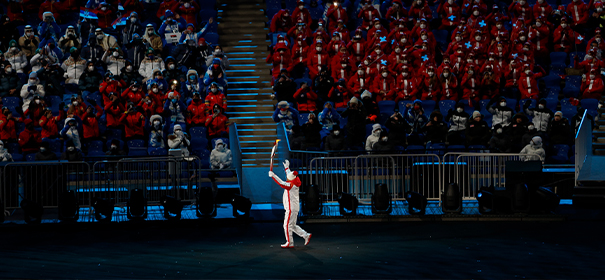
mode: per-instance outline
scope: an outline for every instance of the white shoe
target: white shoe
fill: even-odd
[[[294,247],[293,243],[287,242],[283,244],[280,246],[283,248],[292,248]]]
[[[311,232],[310,234],[309,232],[306,237],[304,238],[305,240],[304,246],[305,244],[305,246],[308,245],[312,236]]]

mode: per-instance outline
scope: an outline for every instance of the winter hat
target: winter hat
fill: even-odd
[[[174,124],[173,131],[176,132],[176,130],[181,130],[182,132],[182,127],[178,124],[176,124],[175,126]]]
[[[538,101],[538,104],[546,105],[547,103],[546,99],[542,98]]]
[[[31,72],[29,76],[30,79],[37,79],[37,72]]]
[[[376,124],[372,125],[372,132],[376,131],[377,130],[381,130],[382,128],[380,124]]]
[[[540,136],[536,136],[534,137],[533,137],[531,141],[533,145],[537,146],[541,146],[542,144],[542,138]]]
[[[287,174],[287,180],[290,181],[294,180],[298,176],[298,172],[296,171],[288,171]]]
[[[215,142],[215,146],[219,146],[217,145],[221,144],[225,147],[226,147],[226,143],[223,143],[225,142],[221,139],[217,139]]]
[[[563,117],[563,113],[560,111],[556,111],[554,115],[554,116],[558,116]]]
[[[474,111],[472,115],[472,117],[473,119],[477,117],[481,117],[481,113],[478,111]]]
[[[170,10],[166,10],[165,13],[165,18],[172,17],[174,17],[174,15],[172,11]]]
[[[33,123],[33,120],[29,119],[25,119],[24,121],[24,125],[27,126],[28,126],[28,125]]]
[[[289,106],[288,102],[286,101],[281,101],[277,104],[278,106],[278,108],[288,108]]]
[[[309,112],[308,119],[314,118],[312,117],[316,117],[315,113],[311,112],[310,114]]]
[[[152,115],[150,118],[150,123],[152,123],[156,120],[159,120],[160,122],[162,121],[162,117],[160,115],[154,114],[156,115]]]
[[[359,101],[356,97],[352,97],[350,101],[351,104],[358,104],[359,102]]]
[[[372,95],[369,91],[365,90],[364,91],[361,95],[362,100],[363,99],[366,97],[367,97],[371,98],[372,96]]]

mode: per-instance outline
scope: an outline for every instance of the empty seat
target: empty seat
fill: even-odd
[[[426,100],[422,101],[422,107],[423,107],[426,114],[429,114],[434,111],[436,106],[436,102],[432,100]]]
[[[561,78],[559,75],[551,74],[543,78],[543,80],[547,89],[554,88],[560,89],[561,87]]]
[[[167,155],[167,150],[164,148],[155,148],[151,147],[149,148],[148,149],[148,154],[151,156],[163,156]]]
[[[570,148],[568,145],[556,144],[558,145],[553,145],[553,150],[554,154],[551,158],[554,164],[555,163],[559,164],[566,163],[569,159],[569,152]]]
[[[3,106],[10,107],[15,107],[20,106],[20,104],[21,98],[17,97],[4,97],[2,98]]]
[[[566,76],[565,79],[565,86],[572,86],[578,88],[582,87],[581,86],[582,80],[582,76],[578,76],[576,75],[574,76]]]
[[[554,112],[556,109],[558,103],[558,99],[552,98],[547,98],[545,99],[547,103],[546,106],[547,108]]]
[[[566,61],[567,57],[567,53],[565,52],[551,52],[550,55],[551,61],[551,65],[563,66],[564,68],[567,64]]]
[[[547,98],[557,98],[557,100],[561,91],[561,89],[559,88],[548,88],[547,91]]]
[[[192,150],[196,150],[207,149],[208,144],[208,140],[205,138],[194,137],[196,138],[191,137],[190,143],[192,148]]]
[[[144,156],[148,156],[147,148],[141,147],[132,147],[130,148],[129,149],[128,156],[135,156],[139,157]]]
[[[206,42],[215,45],[213,44],[218,44],[219,40],[219,36],[218,34],[213,32],[209,32],[204,35],[204,40],[205,38]]]
[[[297,84],[297,88],[300,88],[302,83],[304,82],[305,83],[310,87],[312,87],[313,83],[311,79],[305,78],[300,78],[293,81]]]
[[[569,97],[578,98],[580,94],[580,90],[579,87],[575,87],[570,85],[566,85],[563,89],[562,91],[561,91],[565,98],[571,98]]]
[[[455,107],[456,103],[456,101],[450,100],[441,100],[443,101],[439,101],[439,109],[443,116],[447,116],[449,110],[452,109],[452,111]]]
[[[597,110],[598,108],[599,101],[596,99],[588,98],[586,98],[579,101],[582,107],[588,110]]]
[[[16,153],[11,153],[11,155],[13,159],[13,161],[17,162],[22,161],[23,161],[24,158],[22,154]]]
[[[190,128],[189,133],[190,134],[192,138],[202,137],[205,138],[206,136],[207,128],[202,126],[198,126],[200,127],[194,127]]]
[[[408,154],[423,154],[425,150],[425,147],[420,145],[409,145],[408,147],[407,145],[406,152]]]
[[[146,141],[135,139],[137,140],[131,140],[127,141],[127,146],[130,148],[139,148],[146,147],[145,142]]]
[[[403,114],[405,110],[406,106],[406,104],[412,104],[413,102],[414,101],[406,100],[402,100],[404,101],[399,101],[398,104],[399,111]]]
[[[381,113],[382,112],[389,114],[389,113],[392,114],[397,105],[395,101],[386,100],[378,102],[378,106]]]

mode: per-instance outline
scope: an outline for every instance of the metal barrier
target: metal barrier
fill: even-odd
[[[577,187],[577,181],[579,173],[582,168],[587,157],[592,156],[592,129],[591,120],[587,119],[587,111],[585,110],[577,133],[575,137],[575,178],[576,182],[575,184]]]
[[[80,204],[84,206],[90,205],[90,196],[87,191],[89,187],[90,177],[90,167],[86,162],[50,161],[42,162],[12,163],[5,164],[1,170],[2,186],[0,193],[6,209],[15,209],[20,207],[20,202],[24,199],[32,200],[47,208],[56,207],[59,205],[59,198],[61,194],[66,191],[74,191]]]

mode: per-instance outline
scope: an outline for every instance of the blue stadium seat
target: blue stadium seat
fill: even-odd
[[[378,102],[379,111],[382,112],[389,114],[392,114],[397,105],[395,101],[386,100]]]
[[[308,119],[308,117],[310,113],[299,113],[299,125],[301,125],[301,126],[306,123],[307,123]]]
[[[406,100],[402,100],[404,101],[399,101],[398,104],[399,112],[400,110],[401,114],[403,114],[405,110],[406,106],[406,104],[412,104],[413,102],[414,101]]]
[[[556,109],[558,103],[558,99],[554,98],[546,98],[546,103],[547,101],[546,107],[554,112]]]
[[[556,144],[558,145],[553,145],[553,148],[554,154],[551,158],[554,164],[555,163],[559,164],[566,163],[569,159],[569,153],[570,147],[567,145]]]
[[[292,13],[297,6],[297,0],[285,0],[285,8],[290,10]]]
[[[466,147],[463,145],[451,145],[447,147],[447,152],[464,152],[466,151]]]
[[[559,101],[562,108],[565,107],[574,106],[570,103],[569,99],[563,99]]]
[[[192,137],[190,141],[191,143],[192,150],[196,150],[207,149],[208,143],[208,139],[199,137]]]
[[[487,149],[487,147],[483,145],[469,145],[468,149],[470,150],[468,151],[474,153],[481,152],[481,150],[483,150]]]
[[[54,115],[59,113],[60,110],[59,105],[62,101],[62,98],[58,96],[54,95],[50,95],[52,96],[46,96],[45,99],[46,105],[51,108],[51,110]]]
[[[564,75],[566,74],[565,70],[566,66],[562,65],[552,65],[550,66],[549,75]]]
[[[122,131],[119,129],[107,129],[106,132],[106,136],[108,140],[115,139],[121,140],[122,138]]]
[[[206,9],[214,9],[216,5],[216,0],[198,0],[198,4],[199,4],[201,8]]]
[[[426,153],[429,154],[431,154],[444,155],[446,151],[446,145],[443,143],[432,143],[427,145]]]
[[[560,88],[551,88],[547,89],[547,98],[557,98],[557,100],[561,91]]]
[[[578,57],[579,61],[583,61],[585,57],[586,53],[584,52],[572,52],[569,54],[570,58],[570,66],[573,66],[573,63],[576,56]]]
[[[35,161],[35,153],[30,153],[25,155],[25,160],[28,161]]]
[[[149,148],[148,149],[148,154],[151,156],[166,156],[167,154],[167,150],[164,148],[155,148],[151,147]]]
[[[567,64],[566,61],[567,57],[567,53],[565,52],[551,52],[550,55],[551,61],[551,65],[564,66],[568,65]]]
[[[514,110],[512,111],[516,111],[516,106],[518,102],[518,100],[516,99],[510,98],[506,98],[507,106],[508,107],[512,109]]]
[[[129,148],[128,156],[148,156],[147,148],[141,147],[131,147],[133,148]]]
[[[408,154],[423,154],[425,151],[425,147],[420,145],[409,145],[408,147],[407,145],[406,152]]]
[[[598,108],[599,100],[590,98],[586,98],[579,101],[582,107],[588,110],[598,110]]]
[[[205,38],[206,42],[212,45],[218,44],[219,42],[219,36],[217,33],[211,32],[209,32],[204,35],[204,40]]]
[[[102,151],[91,151],[89,150],[87,154],[88,157],[104,157],[106,154]]]
[[[378,115],[379,123],[384,127],[386,123],[390,117],[393,113],[392,112],[390,113],[380,112],[379,117]]]
[[[435,39],[438,43],[447,43],[449,38],[449,32],[446,30],[435,30],[431,31],[433,32]]]
[[[565,107],[562,106],[561,110],[563,114],[563,116],[569,120],[577,113],[577,109],[576,106],[570,105]]]
[[[50,146],[51,151],[56,152],[63,152],[64,142],[63,140],[55,139],[48,139],[44,141],[48,141]],[[102,142],[100,141],[98,142],[101,142],[101,148],[102,146]]]
[[[206,22],[211,18],[217,19],[217,11],[213,9],[209,9],[205,8],[206,9],[201,9],[198,15],[198,22]]]
[[[580,94],[580,89],[581,88],[568,85],[566,85],[561,91],[565,98],[573,97],[574,98],[578,98]]]
[[[22,154],[16,153],[11,153],[11,155],[14,161],[17,162],[23,161],[24,158]]]
[[[299,89],[300,88],[302,83],[305,82],[306,82],[309,87],[312,87],[313,85],[313,83],[311,79],[307,78],[300,78],[293,81],[297,84],[297,89]]]
[[[6,148],[8,152],[12,154],[15,153],[20,153],[20,147],[18,143],[14,143],[8,142],[10,143],[5,143]]]
[[[439,108],[443,116],[447,116],[449,110],[452,109],[452,111],[455,107],[456,103],[456,101],[450,100],[441,100],[443,101],[439,101]],[[428,111],[427,113],[429,113]]]
[[[17,97],[4,97],[2,98],[3,106],[10,107],[15,107],[20,106],[21,98]]]
[[[190,134],[192,138],[203,137],[201,138],[206,138],[207,127],[200,126],[198,127],[194,127],[190,128],[189,133]]]
[[[202,169],[209,169],[210,167],[209,161],[210,151],[209,151],[205,149],[200,149],[198,150],[194,150],[193,149],[192,154],[200,158],[201,166]]]
[[[525,104],[525,102],[529,100],[531,103],[529,107],[530,108],[535,108],[537,104],[537,101],[534,99],[521,99],[523,100],[519,100],[519,108],[521,108],[522,109]]]
[[[422,102],[422,107],[423,107],[426,114],[430,114],[431,113],[435,110],[436,104],[436,102],[432,100],[425,100],[423,101]]]
[[[227,144],[227,147],[229,147],[229,139],[227,138],[216,138],[211,141],[212,143],[212,148],[214,149],[216,145],[216,141],[220,139],[221,141],[222,139],[223,143]]]
[[[127,142],[127,146],[130,148],[141,148],[146,147],[146,144],[144,140],[140,140],[136,139],[137,140],[128,140]]]
[[[565,87],[570,86],[577,87],[575,88],[580,88],[581,86],[582,80],[582,76],[577,76],[566,76],[565,79]]]
[[[547,89],[553,88],[560,89],[561,87],[561,79],[559,75],[558,75],[550,74],[552,75],[547,75],[547,76],[543,78],[543,80]]]

